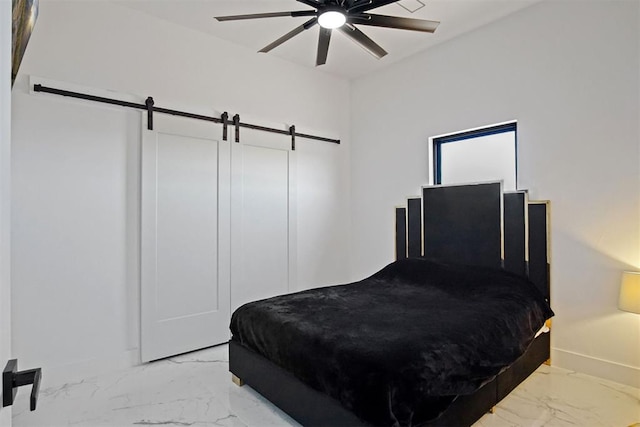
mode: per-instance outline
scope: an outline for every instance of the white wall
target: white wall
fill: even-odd
[[[10,170],[11,104],[11,2],[7,0],[0,0],[0,364],[2,368],[11,356],[11,311],[10,278],[10,183],[11,174]],[[0,408],[0,426],[11,426],[11,407]],[[0,399],[2,394],[0,390]]]
[[[45,385],[69,380],[138,361],[139,317],[139,112],[43,94],[29,94],[26,79],[28,74],[89,87],[133,94],[140,100],[153,95],[157,106],[203,112],[240,113],[244,121],[256,118],[269,123],[295,124],[297,129],[343,139],[342,145],[297,139],[298,177],[298,277],[299,289],[345,281],[348,276],[349,208],[349,82],[245,49],[104,1],[41,1],[40,15],[14,90],[13,111],[13,241],[13,312],[14,352],[26,365],[43,366]]]
[[[640,269],[640,169],[639,24],[638,1],[545,1],[354,82],[352,89],[352,202],[353,274],[360,276],[374,272],[393,258],[393,207],[428,181],[427,140],[430,136],[511,120],[518,119],[519,187],[529,189],[532,197],[552,200],[552,305],[558,316],[554,319],[552,360],[554,364],[640,386],[640,317],[616,310],[620,273],[626,269]]]

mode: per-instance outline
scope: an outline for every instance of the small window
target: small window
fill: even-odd
[[[514,122],[432,138],[433,144],[434,184],[457,184],[462,183],[503,180],[505,190],[517,190],[517,124]]]

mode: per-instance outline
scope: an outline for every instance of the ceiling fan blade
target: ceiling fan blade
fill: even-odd
[[[363,15],[350,17],[350,21],[355,24],[365,25],[398,29],[434,33],[439,24],[439,21],[434,21],[400,17],[382,15],[366,14],[361,14]]]
[[[225,21],[243,20],[252,19],[266,18],[279,17],[290,17],[309,16],[313,16],[318,13],[315,11],[308,10],[304,11],[300,11],[278,12],[265,13],[253,14],[237,15],[216,17],[214,18],[220,22]]]
[[[355,3],[352,7],[348,9],[349,14],[363,12],[380,7],[399,1],[400,0],[364,0]]]
[[[387,55],[386,51],[358,29],[353,26],[347,24],[339,28],[341,32],[350,38],[370,53],[375,56],[379,59]]]
[[[308,29],[314,26],[317,22],[317,18],[314,18],[301,25],[295,28],[291,31],[270,44],[258,51],[262,53],[266,53],[279,46],[290,39]]]
[[[318,47],[316,62],[316,66],[323,65],[325,64],[327,60],[328,52],[332,30],[330,29],[320,27]]]

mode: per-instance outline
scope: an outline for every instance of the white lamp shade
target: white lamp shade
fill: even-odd
[[[636,313],[640,314],[640,272],[628,272],[624,271],[622,278],[622,282],[620,290],[619,305],[620,310]]]

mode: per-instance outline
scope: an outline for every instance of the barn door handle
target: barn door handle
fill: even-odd
[[[41,377],[41,368],[19,371],[17,369],[17,359],[11,359],[8,362],[3,371],[2,377],[3,399],[3,407],[13,405],[18,386],[19,387],[32,384],[32,388],[30,398],[30,410],[34,411],[36,408],[40,385]]]

